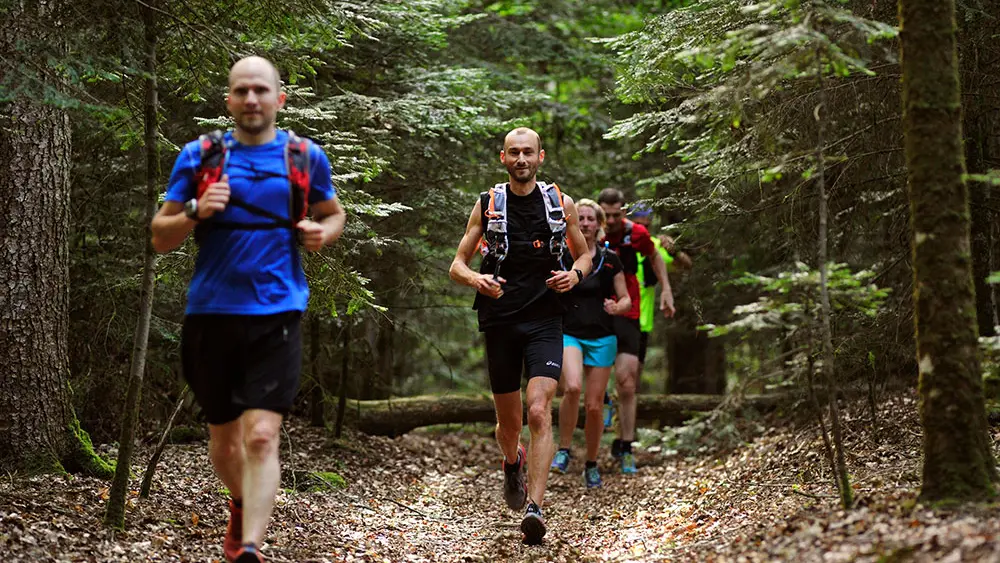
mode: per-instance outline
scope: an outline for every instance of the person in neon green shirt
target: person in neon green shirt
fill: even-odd
[[[649,336],[653,328],[656,306],[656,293],[655,288],[657,280],[652,270],[652,264],[641,254],[638,258],[638,267],[636,276],[640,287],[640,338],[638,375],[642,375],[648,344]],[[660,237],[653,236],[652,240],[655,247],[662,257],[666,265],[668,273],[673,273],[676,265],[682,268],[690,267],[690,260],[682,252],[675,265],[675,259],[664,246],[663,242]],[[641,224],[652,232],[651,226],[652,210],[646,206],[640,206],[631,212],[630,217],[635,223]]]

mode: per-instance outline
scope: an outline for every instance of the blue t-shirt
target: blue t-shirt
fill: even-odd
[[[263,315],[306,309],[309,293],[294,233],[290,229],[236,230],[219,228],[209,230],[200,238],[198,255],[188,294],[187,315],[218,314]],[[231,195],[283,217],[289,216],[290,186],[285,156],[288,133],[279,129],[273,142],[262,145],[241,145],[228,131],[224,136],[229,152],[223,172],[229,176]],[[200,166],[199,143],[195,141],[186,145],[177,158],[169,182],[166,201],[184,202],[196,196],[197,185],[193,176]],[[322,149],[310,142],[310,172],[311,184],[308,200],[312,204],[332,199],[337,194],[332,182],[329,161]],[[256,215],[240,207],[230,205],[213,217],[223,221],[243,223],[273,223],[272,219]]]

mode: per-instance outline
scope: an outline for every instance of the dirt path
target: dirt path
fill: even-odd
[[[954,513],[933,512],[914,505],[919,475],[919,441],[912,399],[904,398],[895,406],[896,418],[884,421],[878,437],[867,435],[865,420],[848,418],[850,462],[860,506],[850,511],[837,510],[814,431],[810,427],[764,433],[748,445],[720,458],[666,459],[652,452],[639,455],[640,474],[632,478],[618,475],[603,461],[605,487],[588,492],[581,481],[582,461],[575,457],[568,475],[552,476],[544,510],[550,529],[543,546],[521,545],[518,515],[504,508],[500,493],[501,476],[494,442],[480,427],[411,434],[396,440],[358,436],[333,444],[324,431],[289,424],[282,451],[285,469],[338,472],[349,483],[345,490],[298,492],[289,478],[283,484],[265,553],[274,562],[377,561],[936,561],[1000,561],[1000,513],[994,508]],[[210,474],[203,444],[171,446],[164,457],[150,501],[131,501],[127,532],[110,535],[100,523],[107,483],[80,478],[11,479],[0,484],[0,549],[6,561],[215,561],[220,558],[226,493]]]

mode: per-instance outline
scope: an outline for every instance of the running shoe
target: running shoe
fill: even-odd
[[[236,557],[233,561],[233,563],[264,563],[264,559],[253,544],[247,544],[242,546]]]
[[[613,459],[618,460],[622,457],[624,448],[622,440],[616,438],[612,443],[610,449],[610,453]]]
[[[525,467],[526,453],[524,446],[519,444],[518,449],[518,457],[516,463],[512,465],[507,464],[506,461],[502,461],[502,467],[504,475],[504,488],[503,492],[504,498],[509,508],[516,510],[522,509],[527,501],[527,487]]]
[[[583,475],[585,483],[588,489],[599,488],[602,486],[602,482],[599,470],[597,466],[586,468]]]
[[[565,474],[567,470],[571,455],[569,450],[565,449],[559,449],[554,456],[551,466],[551,470],[561,474]]]
[[[235,560],[243,546],[242,543],[242,508],[238,507],[231,498],[229,501],[229,509],[230,513],[223,545],[225,559],[230,562]]]
[[[633,474],[637,473],[637,471],[634,454],[631,452],[625,452],[621,457],[621,472],[624,474]]]
[[[614,412],[614,408],[609,395],[606,391],[604,396],[603,413],[603,418],[605,430],[611,427],[613,420]]]
[[[525,515],[521,523],[521,530],[524,535],[524,543],[530,545],[536,545],[541,544],[546,531],[545,523],[540,508],[534,503],[530,503],[527,508]]]

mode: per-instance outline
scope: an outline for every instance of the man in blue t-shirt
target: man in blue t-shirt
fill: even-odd
[[[258,546],[262,543],[280,480],[278,450],[281,420],[293,404],[301,368],[300,320],[309,296],[298,247],[314,252],[340,238],[347,217],[332,186],[330,164],[322,149],[309,142],[295,143],[308,174],[307,191],[288,157],[292,140],[301,141],[276,127],[276,115],[286,102],[278,71],[265,58],[249,57],[239,61],[230,69],[227,105],[236,127],[222,136],[221,178],[199,189],[204,147],[197,141],[187,144],[178,156],[170,178],[166,200],[151,224],[155,251],[164,253],[178,247],[193,230],[199,246],[182,333],[182,371],[207,419],[210,432],[209,455],[217,474],[231,492],[230,518],[223,546],[226,560],[247,563],[263,562]],[[294,216],[296,190],[306,193],[311,219]]]

